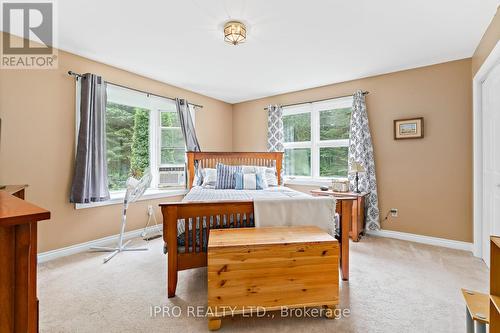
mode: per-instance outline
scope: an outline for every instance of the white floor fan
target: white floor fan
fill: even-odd
[[[110,260],[117,254],[124,251],[146,251],[148,248],[129,248],[127,247],[131,240],[124,243],[123,242],[124,235],[126,223],[126,215],[129,204],[135,202],[142,196],[145,191],[150,185],[152,178],[148,167],[145,172],[142,178],[138,180],[132,177],[129,177],[126,182],[127,187],[124,199],[123,206],[123,210],[121,224],[121,230],[117,247],[93,247],[90,249],[96,251],[113,252],[103,259],[104,263],[106,263]]]

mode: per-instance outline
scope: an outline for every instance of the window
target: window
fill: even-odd
[[[115,103],[108,100],[106,111],[106,134],[109,190],[119,190],[127,188],[125,182],[130,175],[138,177],[142,175],[145,168],[149,167],[150,158],[149,149],[149,127],[150,113],[148,109]]]
[[[152,188],[167,187],[183,187],[185,178],[185,144],[177,113],[175,102],[169,99],[148,95],[128,89],[108,84],[107,91],[106,129],[109,191],[122,191],[126,189],[126,179],[131,176],[138,178],[142,176],[145,169],[149,167],[152,173]],[[192,108],[191,115],[195,116]]]
[[[161,131],[160,150],[160,164],[165,165],[184,165],[185,159],[185,144],[177,113],[178,112],[160,111],[160,127]]]
[[[352,97],[342,98],[287,107],[283,108],[284,139],[285,155],[284,167],[286,176],[290,178],[308,178],[315,179],[326,178],[347,177],[348,171],[348,157],[349,133]]]

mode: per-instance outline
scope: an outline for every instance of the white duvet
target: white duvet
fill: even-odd
[[[307,194],[293,190],[287,187],[281,186],[272,187],[262,190],[246,190],[224,189],[214,189],[204,188],[200,186],[195,186],[186,195],[182,201],[187,202],[214,201],[239,201],[261,199],[272,199],[295,198],[310,198],[311,196]]]
[[[209,189],[198,186],[192,188],[184,198],[182,202],[196,202],[239,201],[250,200],[254,201],[254,219],[256,227],[273,226],[316,225],[332,235],[334,235],[335,225],[335,199],[328,197],[313,197],[307,194],[282,186],[276,187],[272,187],[262,190],[241,190],[227,189],[223,190]],[[178,234],[182,234],[185,230],[183,221],[179,221],[178,226]]]

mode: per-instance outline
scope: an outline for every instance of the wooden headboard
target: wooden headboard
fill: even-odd
[[[278,184],[281,184],[281,176],[283,152],[187,152],[188,168],[188,188],[191,188],[193,183],[195,172],[195,160],[199,163],[201,168],[215,168],[218,162],[229,165],[240,165],[263,166],[271,167],[275,165],[277,172]]]

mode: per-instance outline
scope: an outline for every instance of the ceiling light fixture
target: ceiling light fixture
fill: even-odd
[[[228,43],[233,45],[237,45],[245,42],[246,40],[246,27],[242,22],[236,21],[228,21],[224,26],[224,41]]]

